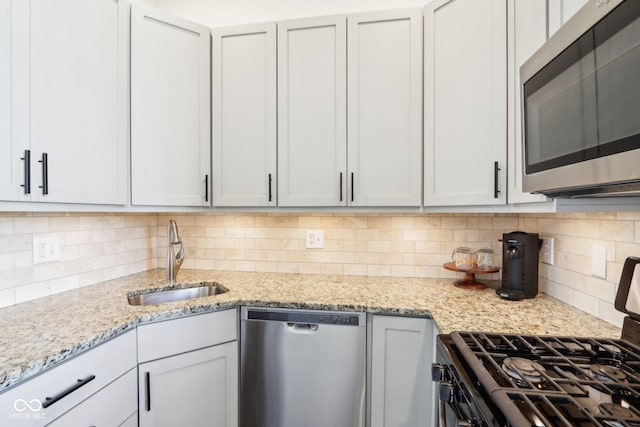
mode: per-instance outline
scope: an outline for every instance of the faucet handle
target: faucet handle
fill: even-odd
[[[178,252],[175,257],[175,273],[176,275],[181,266],[184,260],[184,247],[183,242],[179,241],[180,246],[180,250]]]
[[[169,244],[176,244],[181,243],[180,237],[179,236],[177,222],[176,224],[175,220],[171,220],[169,221],[168,230],[168,238]]]

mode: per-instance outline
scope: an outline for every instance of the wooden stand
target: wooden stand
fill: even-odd
[[[475,280],[475,274],[489,274],[494,273],[499,271],[499,267],[483,268],[479,268],[475,266],[471,269],[458,269],[453,262],[449,262],[442,265],[444,268],[451,271],[462,272],[466,273],[464,279],[456,281],[454,284],[457,287],[468,289],[472,289],[481,290],[486,288],[487,286]]]

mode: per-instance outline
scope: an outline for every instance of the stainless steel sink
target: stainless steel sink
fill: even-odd
[[[136,291],[128,293],[128,301],[130,305],[143,305],[160,304],[185,300],[216,295],[228,292],[228,289],[217,283],[211,282],[202,282],[193,284],[181,284],[173,286],[169,289],[165,288],[159,288],[141,291]]]

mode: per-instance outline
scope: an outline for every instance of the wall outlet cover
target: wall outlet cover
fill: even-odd
[[[39,237],[33,236],[33,263],[36,264],[60,260],[60,245],[59,238],[54,236],[46,237]]]
[[[554,265],[554,237],[543,237],[543,243],[541,248],[540,253],[541,262],[550,265]]]
[[[324,230],[306,230],[306,236],[305,247],[308,249],[324,249]]]

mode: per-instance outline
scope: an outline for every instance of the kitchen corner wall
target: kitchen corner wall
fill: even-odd
[[[548,214],[519,214],[519,228],[529,232],[537,232],[543,237],[547,236],[554,237],[555,265],[540,264],[539,281],[540,290],[564,302],[618,326],[622,325],[623,315],[615,310],[613,305],[624,260],[629,256],[640,256],[640,212],[620,212],[614,213]],[[592,246],[606,247],[607,261],[606,280],[591,276]],[[640,287],[640,278],[635,277],[636,283]]]
[[[60,213],[0,213],[0,307],[11,305],[119,277],[157,267],[157,215]],[[60,243],[60,260],[33,265],[33,236],[48,236],[57,237]]]
[[[442,264],[450,260],[451,253],[457,246],[486,247],[494,249],[500,264],[502,234],[517,229],[555,238],[555,265],[540,264],[539,290],[620,327],[623,316],[612,307],[624,258],[628,256],[640,256],[640,213],[566,214],[319,214],[242,213],[164,214],[0,213],[0,307],[10,305],[165,265],[167,224],[170,219],[176,219],[185,244],[186,256],[184,268],[298,273],[460,278],[460,274],[443,269]],[[34,236],[57,236],[62,244],[60,261],[33,265],[32,242]],[[591,253],[593,245],[607,248],[607,279],[591,277]],[[323,229],[325,234],[325,249],[304,249],[306,229]],[[498,273],[479,278],[500,280]]]

